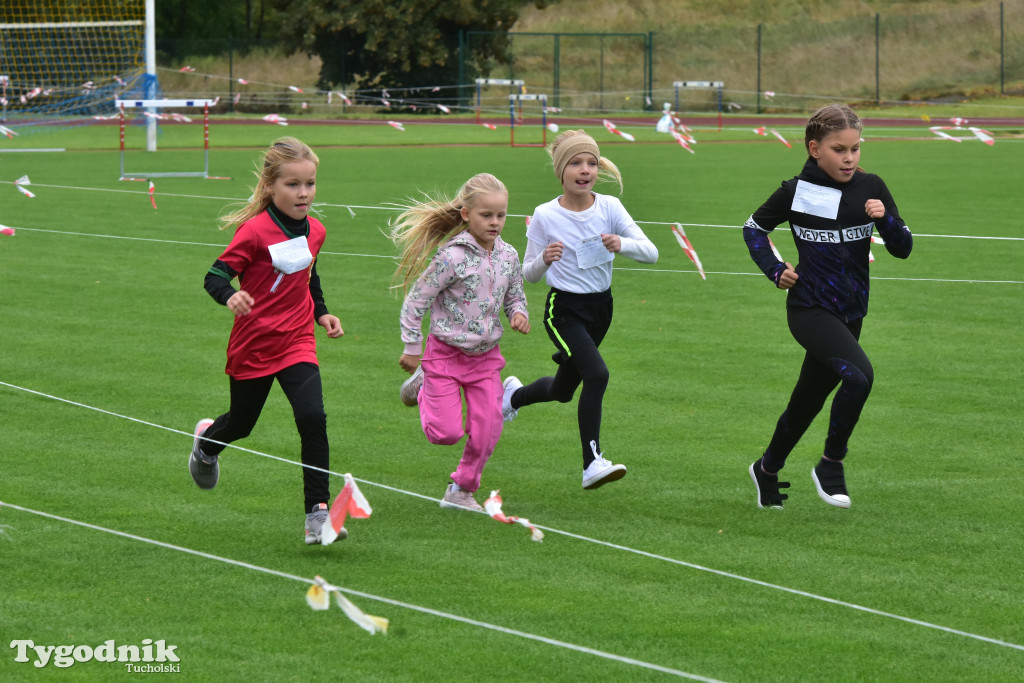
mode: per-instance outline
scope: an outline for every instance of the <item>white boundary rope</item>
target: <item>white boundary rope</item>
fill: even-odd
[[[709,678],[616,654],[469,618],[377,595],[337,586],[344,593],[446,619],[554,646],[688,679],[713,683],[721,683],[716,679]],[[72,519],[6,502],[0,500],[0,510],[6,507],[16,510],[150,544],[243,568],[309,584],[315,584],[315,581],[284,572],[225,557],[212,554]]]
[[[33,187],[76,190],[95,192],[107,192],[148,196],[148,190],[132,190],[44,184],[33,183]],[[1013,241],[1024,242],[1024,237],[960,235],[914,233],[915,237]],[[323,207],[398,212],[402,207],[327,203],[316,202],[313,207]],[[686,227],[706,227],[730,229],[741,229],[743,224],[712,224],[651,221],[635,221],[639,224],[672,226],[677,223]],[[241,203],[246,202],[244,198],[172,193],[161,193],[160,197],[170,197],[190,199],[205,199]],[[509,218],[525,218],[526,214],[507,214]],[[0,184],[14,185],[14,181],[0,181]],[[68,234],[91,235],[90,233],[66,233]],[[33,228],[17,228],[31,231]],[[777,230],[789,231],[788,227]]]
[[[932,623],[816,594],[731,573],[621,545],[596,539],[549,527],[535,525],[544,531],[661,561],[768,588],[819,601],[964,637],[1018,650],[1024,651],[1024,645],[1017,644]],[[52,395],[1,381],[0,385],[31,394],[177,434],[181,434],[194,439],[194,434]],[[290,464],[323,472],[340,477],[344,475],[328,470],[310,466],[284,458],[229,444],[221,444],[231,448]],[[362,479],[355,478],[360,483],[434,502],[438,499],[421,494]],[[377,596],[366,596],[377,600]]]

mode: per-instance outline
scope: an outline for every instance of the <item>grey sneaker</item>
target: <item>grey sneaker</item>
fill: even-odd
[[[306,515],[305,528],[305,545],[311,545],[320,544],[324,525],[328,523],[329,517],[329,513],[328,506],[324,503],[314,505],[312,511]],[[348,533],[346,529],[342,527],[339,532],[335,541],[347,539]]]
[[[400,393],[400,397],[403,404],[410,407],[418,405],[418,398],[419,392],[423,384],[423,371],[422,366],[420,364],[409,379],[405,380],[401,386]]]
[[[594,460],[582,474],[582,488],[589,490],[596,489],[606,484],[623,478],[627,472],[626,466],[621,464],[614,464],[605,458],[602,453],[597,453],[596,441],[591,441],[590,445],[595,456]]]
[[[199,421],[194,430],[194,443],[189,459],[189,470],[194,481],[201,489],[213,489],[219,481],[219,469],[218,456],[208,456],[202,451],[200,438],[213,423],[212,419],[206,418]]]
[[[508,376],[503,383],[503,391],[502,406],[503,422],[509,422],[517,417],[518,410],[512,408],[511,403],[512,396],[518,389],[523,387],[523,383],[515,376]]]
[[[445,508],[461,508],[478,511],[484,511],[484,509],[474,498],[473,493],[460,488],[454,482],[448,486],[444,495],[440,503],[440,507]]]

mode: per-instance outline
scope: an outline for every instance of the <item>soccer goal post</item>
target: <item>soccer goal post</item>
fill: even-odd
[[[111,99],[128,94],[155,98],[155,49],[146,49],[146,42],[153,42],[154,0],[3,0],[0,4],[0,72],[6,77],[0,85],[3,118],[44,118],[93,115],[108,111]]]
[[[184,99],[160,99],[156,100],[116,100],[115,105],[118,111],[119,122],[120,180],[162,177],[200,177],[209,179],[214,177],[209,175],[209,108],[215,104],[215,100],[205,99],[188,100]],[[185,115],[154,113],[155,109],[184,109],[202,108],[203,162],[203,171],[139,171],[126,169],[126,111],[139,112],[147,118],[147,127],[161,118],[168,118],[184,123],[192,122]]]

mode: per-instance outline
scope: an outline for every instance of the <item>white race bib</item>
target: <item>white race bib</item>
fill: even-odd
[[[790,208],[794,211],[833,220],[837,218],[839,205],[842,194],[840,190],[817,185],[798,179],[797,188]]]
[[[284,274],[291,274],[305,269],[312,263],[313,257],[311,253],[305,235],[296,238],[268,246],[274,268]]]
[[[605,247],[601,235],[595,235],[580,240],[575,249],[579,268],[582,269],[590,268],[613,260],[615,255]]]

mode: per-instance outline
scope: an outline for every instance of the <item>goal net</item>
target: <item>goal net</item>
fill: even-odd
[[[141,95],[153,88],[145,74],[146,0],[1,0],[0,5],[0,98],[4,119],[8,116],[39,116],[88,115],[111,111],[115,95],[135,92]]]

